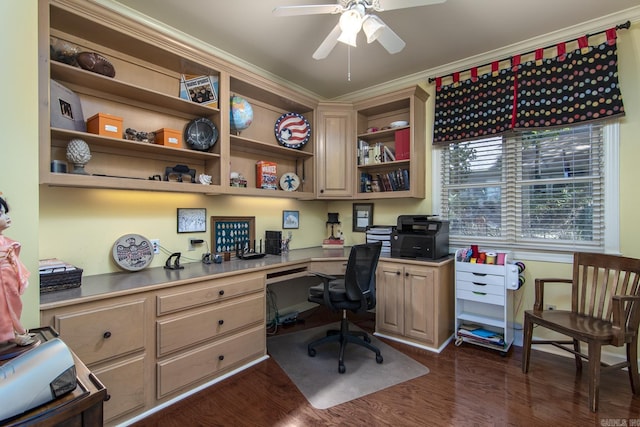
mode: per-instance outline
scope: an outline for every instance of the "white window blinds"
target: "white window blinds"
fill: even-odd
[[[441,176],[442,200],[442,215],[450,221],[450,241],[452,246],[461,246],[479,242],[514,249],[562,250],[567,251],[581,250],[598,251],[604,249],[604,150],[603,123],[597,122],[570,127],[517,133],[508,136],[451,144],[442,150]]]

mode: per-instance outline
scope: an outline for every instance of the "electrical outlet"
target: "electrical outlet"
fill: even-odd
[[[556,305],[546,304],[545,306],[545,310],[550,310],[548,311],[556,310]]]
[[[152,245],[154,254],[160,254],[160,240],[158,239],[151,239],[150,241]]]
[[[190,237],[188,240],[188,251],[194,251],[195,249],[195,248],[192,237],[191,239]]]

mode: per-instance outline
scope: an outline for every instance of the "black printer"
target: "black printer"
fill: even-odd
[[[399,215],[397,221],[397,228],[392,232],[391,239],[391,256],[402,258],[437,259],[449,255],[449,221],[437,220],[430,216],[422,215]]]

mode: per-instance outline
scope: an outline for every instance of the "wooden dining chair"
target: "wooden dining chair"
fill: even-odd
[[[531,344],[550,344],[574,354],[577,372],[582,370],[582,359],[588,360],[589,407],[591,411],[596,412],[598,407],[600,376],[601,370],[628,368],[632,392],[636,395],[640,395],[640,381],[638,373],[638,331],[640,320],[640,259],[611,255],[587,253],[575,253],[573,264],[573,279],[535,279],[535,300],[533,310],[526,310],[524,314],[524,336],[522,360],[522,372],[527,373],[529,369]],[[571,283],[571,310],[544,310],[544,294],[545,284]],[[601,346],[606,345],[620,347],[626,344],[626,361],[612,366],[601,362]],[[571,340],[532,340],[533,326],[541,326],[571,338]],[[583,354],[581,350],[581,342],[587,342],[588,354]]]

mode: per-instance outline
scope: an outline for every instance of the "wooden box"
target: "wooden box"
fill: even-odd
[[[87,119],[87,132],[104,136],[116,138],[123,138],[123,118],[105,113],[99,113]]]
[[[277,168],[277,164],[273,162],[265,161],[258,161],[256,165],[256,188],[278,190]]]
[[[156,144],[178,148],[183,148],[182,139],[182,135],[180,131],[168,128],[163,128],[155,131],[155,137],[154,142]]]

